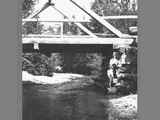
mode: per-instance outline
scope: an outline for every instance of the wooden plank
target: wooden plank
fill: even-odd
[[[25,18],[27,19],[22,19],[22,22],[38,22],[36,21],[41,22],[73,22],[78,23],[79,22],[81,23],[86,22],[84,23],[89,22],[91,21],[87,20],[83,20],[69,19],[55,19],[57,20],[53,19],[39,18],[38,19],[34,18]]]
[[[38,35],[34,34],[31,34],[27,35],[22,35],[23,38],[59,38],[62,36],[60,35],[48,35],[36,34]],[[87,35],[63,35],[64,38],[93,38],[91,36]]]
[[[29,38],[60,38],[60,34],[58,35],[49,35],[35,34],[29,34],[27,35],[22,35],[22,37]]]
[[[136,15],[122,15],[118,16],[106,16],[100,17],[107,20],[108,19],[138,19],[138,16]]]
[[[115,37],[115,34],[102,33],[93,33],[99,37],[104,37],[102,38],[107,37]]]
[[[54,6],[52,5],[53,8],[59,13],[63,16],[65,17],[63,18],[68,18],[68,16],[67,16],[61,11]]]
[[[48,44],[131,44],[133,41],[133,39],[112,38],[62,38],[64,39],[58,38],[22,38],[22,43],[24,44],[33,43],[37,42],[35,43]]]
[[[85,32],[91,36],[92,37],[97,38],[97,36],[95,35],[89,30],[80,23],[74,23]]]
[[[62,39],[64,35],[63,34],[63,21],[61,24],[60,33]]]

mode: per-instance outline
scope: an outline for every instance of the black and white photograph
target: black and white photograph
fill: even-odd
[[[22,56],[22,66],[21,70],[22,74],[22,120],[138,120],[138,72],[137,68],[138,40],[138,0],[22,0],[20,6],[21,22]]]

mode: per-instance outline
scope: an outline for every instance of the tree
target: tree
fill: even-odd
[[[26,22],[22,27],[22,34],[41,34],[43,29],[43,25],[36,21],[37,22],[31,22],[33,21],[29,22]]]
[[[37,21],[34,22],[25,22],[27,23],[23,24],[22,29],[22,34],[41,34],[43,27],[44,26]],[[22,18],[26,18],[27,17],[31,14],[33,13],[35,2],[35,0],[24,0],[22,3],[22,9],[21,7],[22,13]]]
[[[48,76],[52,76],[52,72],[53,72],[49,59],[46,55],[38,53],[23,53],[22,57],[24,58],[22,62],[22,70],[27,71],[32,74],[35,75],[41,75]]]
[[[95,0],[95,1],[92,6],[91,9],[100,16],[108,16],[113,15],[111,16],[118,15],[137,15],[137,11],[135,10],[135,6],[137,5],[133,4],[131,9],[130,7],[129,9],[130,0],[121,0],[121,2],[119,2],[116,0]],[[122,20],[118,19],[120,20],[108,20],[108,22],[109,22],[118,29],[122,32],[124,33],[128,33],[128,27],[132,26],[136,26],[137,25],[137,21],[133,20],[129,20],[121,19]],[[96,31],[94,32],[100,31],[100,33],[109,32],[111,32],[106,29],[103,28],[101,24],[94,20],[93,20],[91,24],[89,25],[92,26],[96,28]]]
[[[22,18],[25,18],[29,16],[33,11],[33,7],[35,4],[34,0],[24,0],[22,3],[22,8],[21,6],[22,12]]]

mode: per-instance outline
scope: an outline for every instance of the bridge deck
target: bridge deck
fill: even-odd
[[[22,43],[25,44],[34,43],[49,44],[131,44],[133,40],[132,38],[95,38],[88,36],[63,36],[63,38],[58,35],[55,37],[51,36],[53,35],[49,36],[48,35],[43,37],[41,36],[28,36],[22,37]]]

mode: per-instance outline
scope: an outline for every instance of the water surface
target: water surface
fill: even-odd
[[[100,102],[102,99],[106,99],[105,94],[104,96],[104,91],[94,85],[86,88],[70,90],[58,90],[54,87],[56,86],[48,85],[39,85],[27,84],[23,84],[23,120],[108,120],[108,116],[105,112],[105,108],[103,104]]]

